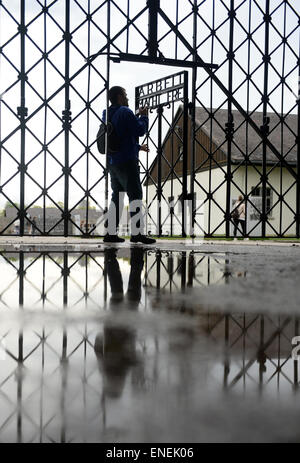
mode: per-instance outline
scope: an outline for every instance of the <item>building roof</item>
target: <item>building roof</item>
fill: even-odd
[[[213,163],[210,168],[215,168],[219,165],[227,162],[227,143],[225,130],[228,119],[228,109],[215,109],[209,110],[202,107],[195,107],[195,116],[196,128],[199,132],[198,140],[203,139],[203,135],[212,141],[212,148],[219,163]],[[245,155],[249,156],[248,166],[250,163],[258,165],[262,164],[263,152],[263,142],[261,138],[244,118],[239,111],[233,109],[232,111],[234,126],[234,137],[231,146],[231,163],[238,164],[245,162]],[[298,130],[298,114],[290,114],[281,116],[274,113],[268,113],[269,120],[269,134],[268,138],[280,154],[284,156],[286,162],[291,166],[297,166],[297,153],[298,145],[296,142],[296,138]],[[172,128],[182,120],[183,106],[180,105],[173,119],[172,124],[166,134],[162,145],[164,150],[172,133]],[[157,161],[157,155],[149,168],[150,174],[144,182],[144,185],[153,183]],[[266,150],[266,159],[268,165],[273,165],[280,162],[276,155],[267,147]],[[248,113],[259,128],[263,123],[263,112]],[[202,165],[202,169],[207,170],[207,164],[201,160]],[[176,174],[182,177],[182,171],[178,171],[178,164]],[[165,178],[165,172],[162,172],[162,178]],[[202,155],[206,157],[205,150]],[[188,175],[189,173],[189,161],[188,163]]]
[[[297,145],[296,141],[298,120],[297,114],[291,114],[285,115],[280,119],[276,113],[269,113],[266,115],[270,118],[269,127],[269,134],[268,138],[278,151],[284,155],[287,162],[292,165],[297,165]],[[250,126],[238,110],[232,110],[234,126],[234,136],[231,148],[233,162],[240,162],[244,160],[244,154],[250,155],[250,161],[254,163],[262,163],[262,139]],[[225,125],[228,121],[228,113],[227,109],[214,109],[210,112],[204,108],[197,107],[195,111],[196,127],[206,133],[212,140],[218,146],[222,145],[221,149],[227,156],[227,143],[225,140]],[[259,128],[263,122],[263,112],[253,112],[250,116]],[[266,156],[268,164],[272,164],[278,162],[277,156],[267,148]],[[209,116],[213,113],[213,119]]]

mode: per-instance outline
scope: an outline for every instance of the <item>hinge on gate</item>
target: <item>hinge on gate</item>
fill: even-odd
[[[67,32],[65,31],[62,36],[63,39],[69,41],[71,41],[72,37],[73,37],[71,33],[69,32]]]
[[[300,223],[300,214],[296,214],[295,213],[294,218],[296,222],[296,223]]]
[[[70,174],[72,170],[72,168],[68,167],[62,167],[62,172],[65,174]]]
[[[72,117],[71,119],[72,111],[71,113],[70,109],[67,109],[62,111],[62,119],[63,123],[62,125],[63,129],[70,129],[72,127],[71,123]]]
[[[69,212],[63,212],[62,211],[61,216],[63,219],[67,219],[70,220],[71,218],[71,213]]]
[[[20,117],[27,117],[28,113],[28,108],[23,106],[19,106],[21,107],[17,107],[17,115]]]
[[[62,277],[63,276],[69,276],[70,274],[70,270],[69,268],[65,268],[61,270]]]

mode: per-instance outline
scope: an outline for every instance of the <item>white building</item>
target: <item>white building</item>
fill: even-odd
[[[194,186],[194,196],[196,203],[196,223],[194,232],[197,236],[206,234],[225,235],[225,219],[227,187],[228,145],[225,131],[228,120],[228,110],[222,109],[209,111],[205,108],[196,108],[195,176],[191,178],[192,166],[191,145],[191,119],[189,118],[188,134],[187,173],[187,191],[191,192],[191,181]],[[284,156],[285,164],[267,147],[266,152],[266,172],[267,176],[266,193],[267,216],[266,235],[295,235],[296,193],[295,174],[297,170],[297,114],[289,114],[282,117],[270,112],[269,131],[268,138],[279,153]],[[233,110],[234,134],[231,146],[231,174],[230,201],[231,207],[241,193],[246,200],[247,220],[247,233],[251,236],[261,236],[260,214],[262,210],[262,176],[263,143],[260,137],[238,111]],[[161,207],[162,227],[163,234],[170,234],[177,235],[181,234],[182,188],[182,163],[183,155],[182,140],[183,120],[181,107],[177,111],[171,128],[166,135],[163,144],[163,156],[161,162],[161,179],[163,195]],[[156,157],[152,165],[147,179],[144,183],[149,210],[148,228],[153,234],[157,233],[158,211],[157,201],[158,165]],[[258,127],[262,126],[263,116],[261,112],[255,112],[250,115]],[[192,210],[188,203],[187,211]],[[231,224],[231,234],[234,229]]]

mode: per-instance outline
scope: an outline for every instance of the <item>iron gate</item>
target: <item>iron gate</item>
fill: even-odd
[[[170,314],[180,313],[180,324],[188,316],[189,322],[182,325],[178,333],[181,353],[195,351],[195,330],[202,340],[201,347],[208,341],[214,355],[214,362],[218,367],[213,378],[218,391],[224,389],[252,395],[256,391],[261,397],[272,397],[272,393],[283,393],[286,401],[299,390],[299,365],[291,356],[291,337],[299,335],[299,317],[285,313],[277,314],[232,311],[224,313],[213,308],[197,310],[197,301],[180,297],[190,287],[201,290],[210,285],[227,285],[246,277],[245,264],[231,254],[214,255],[189,251],[146,251],[136,248],[126,252],[128,259],[124,262],[124,254],[118,255],[111,248],[101,252],[31,252],[25,249],[19,252],[0,251],[1,270],[5,277],[1,279],[0,294],[1,313],[7,317],[0,330],[0,358],[6,357],[0,372],[1,421],[0,426],[0,442],[49,442],[86,441],[90,435],[86,431],[91,423],[98,439],[107,429],[111,429],[111,410],[115,409],[114,402],[104,400],[105,371],[95,368],[95,339],[108,323],[110,330],[106,334],[112,336],[115,328],[121,344],[129,338],[119,335],[126,333],[126,325],[113,324],[105,316],[99,324],[99,314],[108,314],[113,310],[109,303],[111,292],[108,276],[108,261],[113,252],[123,262],[122,269],[123,278],[135,267],[134,274],[141,276],[142,292],[139,311],[143,318],[152,314],[160,316],[166,311]],[[153,368],[153,358],[148,351],[156,352],[154,366],[159,366],[160,356],[169,357],[165,347],[173,337],[176,323],[163,328],[152,330],[132,338],[135,348],[140,354],[140,362],[135,381],[126,381],[140,394],[149,393],[149,388],[160,388],[166,381],[164,368]],[[183,363],[186,371],[195,372],[195,357],[177,353],[172,363],[172,373],[167,378],[168,391],[174,389],[174,378],[182,379]],[[197,365],[203,364],[211,372],[210,356],[199,357],[197,348]],[[176,388],[176,398],[179,390],[184,399],[190,397],[190,387]],[[156,289],[156,296],[149,301],[145,288]],[[120,396],[126,395],[126,418],[130,399],[122,388]],[[134,261],[132,253],[139,253],[139,258]],[[143,330],[136,325],[134,331]],[[25,322],[28,316],[30,324]]]
[[[246,206],[247,236],[299,236],[300,211],[299,138],[300,133],[298,83],[300,72],[299,50],[300,6],[290,0],[229,0],[175,0],[121,1],[107,0],[36,0],[31,2],[2,0],[0,4],[1,26],[0,174],[1,234],[81,235],[88,236],[99,233],[97,225],[107,207],[109,191],[105,158],[100,158],[95,148],[95,135],[100,122],[102,109],[108,104],[106,91],[117,74],[115,63],[127,63],[127,69],[132,69],[130,83],[134,86],[139,84],[138,77],[134,78],[134,64],[148,66],[154,79],[159,65],[191,69],[190,136],[191,143],[187,155],[186,196],[191,202],[194,233],[207,236],[232,235],[232,209],[234,200],[241,194]]]
[[[161,236],[165,234],[173,236],[176,224],[181,235],[186,237],[186,219],[187,211],[184,206],[187,195],[187,162],[188,140],[188,75],[187,70],[137,87],[135,91],[136,99],[135,105],[137,110],[140,106],[147,106],[150,110],[150,123],[146,139],[148,146],[152,146],[157,154],[153,162],[149,165],[149,155],[146,156],[146,161],[140,157],[140,165],[143,173],[142,182],[146,188],[145,200],[146,206],[146,231],[149,235],[154,228],[154,234]],[[176,198],[174,194],[174,183],[176,179],[180,190],[180,195]],[[176,171],[176,167],[181,164],[181,179]],[[180,213],[178,218],[175,211],[179,205]],[[176,110],[176,105],[179,101],[183,104]],[[149,184],[152,184],[152,196],[149,192]],[[169,181],[170,188],[164,188]],[[154,118],[151,116],[154,112]]]

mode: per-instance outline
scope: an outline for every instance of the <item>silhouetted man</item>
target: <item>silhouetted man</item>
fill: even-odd
[[[94,350],[97,357],[99,369],[103,376],[104,395],[115,399],[121,396],[124,388],[126,377],[130,370],[138,365],[139,361],[136,349],[136,335],[135,330],[131,327],[129,322],[122,320],[118,324],[118,318],[117,314],[125,310],[137,310],[141,297],[141,275],[144,264],[144,250],[138,247],[130,249],[130,272],[126,297],[124,296],[122,276],[117,258],[117,249],[105,249],[105,270],[107,273],[111,289],[110,310],[115,314],[114,318],[104,322],[103,333],[99,333],[95,340]]]
[[[144,235],[144,229],[142,205],[142,188],[140,178],[138,156],[140,150],[148,152],[148,146],[144,145],[140,146],[137,142],[137,138],[144,135],[147,131],[148,127],[148,108],[140,108],[138,118],[128,107],[128,101],[126,90],[118,85],[109,89],[109,97],[111,104],[109,109],[108,119],[112,124],[120,142],[120,149],[112,155],[108,155],[108,169],[110,174],[112,193],[112,197],[108,212],[107,231],[103,241],[109,243],[123,242],[125,240],[117,236],[117,228],[122,214],[125,192],[129,199],[129,205],[131,220],[131,237],[130,241],[134,243],[153,244],[155,240]],[[103,113],[103,120],[106,120],[106,110]]]

